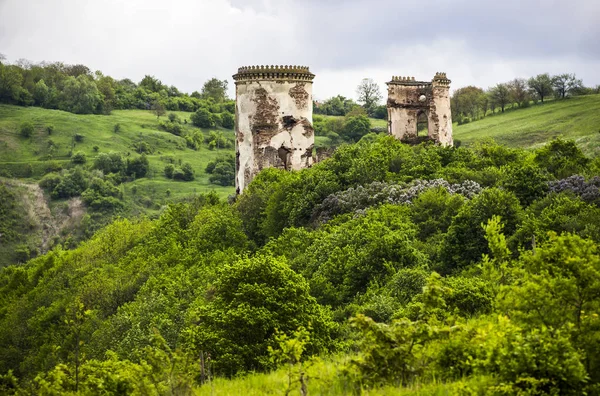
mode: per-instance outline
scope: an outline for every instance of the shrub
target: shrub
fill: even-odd
[[[227,129],[233,129],[235,125],[235,117],[230,113],[226,112],[221,115],[222,121],[222,126]]]
[[[84,152],[80,151],[77,151],[71,158],[71,162],[75,164],[85,164],[87,160],[86,155]]]
[[[21,124],[19,129],[20,135],[26,138],[28,138],[32,136],[35,130],[33,123],[29,121],[26,121]]]
[[[175,170],[175,166],[172,164],[167,164],[164,168],[164,173],[167,178],[172,179]]]
[[[213,116],[208,110],[204,108],[199,108],[196,112],[192,114],[190,118],[193,125],[198,127],[205,128],[209,128],[214,126]]]

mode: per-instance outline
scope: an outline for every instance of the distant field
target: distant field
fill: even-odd
[[[454,139],[459,140],[464,144],[468,144],[488,138],[492,138],[499,143],[513,147],[536,148],[557,137],[575,140],[577,144],[587,155],[596,156],[600,155],[600,95],[589,95],[539,104],[525,109],[518,109],[501,114],[489,116],[484,119],[460,126],[455,124],[453,127]]]
[[[234,192],[234,188],[210,184],[204,170],[209,161],[226,152],[232,153],[234,149],[210,151],[205,145],[198,151],[187,148],[184,139],[164,131],[159,130],[157,118],[150,111],[134,110],[115,111],[110,115],[77,115],[57,110],[51,110],[34,107],[27,108],[0,104],[0,170],[7,170],[16,176],[28,164],[32,164],[33,172],[31,179],[35,180],[40,178],[49,162],[48,155],[53,149],[51,161],[65,162],[69,161],[69,152],[83,151],[87,155],[88,163],[93,161],[94,157],[103,152],[117,152],[127,155],[137,155],[133,147],[135,141],[141,139],[149,143],[153,150],[152,154],[147,155],[150,162],[149,176],[126,184],[125,193],[132,194],[133,186],[137,186],[137,195],[148,195],[161,198],[170,190],[172,198],[214,190],[219,196],[224,197]],[[173,157],[176,161],[189,162],[195,171],[196,180],[190,182],[176,181],[165,178],[162,171],[169,157]],[[19,135],[19,125],[25,121],[32,121],[37,129],[31,138],[25,139]],[[75,134],[84,135],[83,141],[79,143],[72,141]],[[221,129],[225,136],[232,138],[235,133],[231,130]],[[191,113],[175,112],[183,119],[189,120]],[[45,128],[50,125],[55,128],[50,136]],[[114,129],[115,124],[120,124],[120,131],[115,134]],[[98,153],[93,150],[94,146],[98,146]],[[206,136],[210,131],[203,130]]]

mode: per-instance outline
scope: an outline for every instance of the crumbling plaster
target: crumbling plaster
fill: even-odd
[[[387,103],[388,115],[388,133],[398,139],[405,141],[415,140],[417,136],[417,119],[420,113],[425,113],[428,121],[428,138],[442,145],[447,146],[453,145],[449,90],[450,81],[444,73],[437,73],[431,82],[421,81],[416,81],[414,77],[393,77],[391,81],[387,83],[388,87],[388,99]]]
[[[304,67],[262,66],[258,67],[241,68],[234,77],[236,81],[236,190],[239,194],[247,187],[257,173],[268,167],[275,167],[288,170],[297,170],[308,167],[312,164],[312,153],[314,145],[314,132],[312,124],[312,80],[314,76]]]

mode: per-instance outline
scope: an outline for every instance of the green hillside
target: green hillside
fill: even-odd
[[[570,98],[566,100],[552,101],[523,109],[516,109],[505,113],[487,117],[481,120],[462,125],[454,125],[454,139],[459,140],[464,144],[468,144],[488,138],[493,138],[499,143],[512,147],[533,148],[538,147],[551,140],[558,137],[575,140],[578,146],[588,155],[597,156],[600,151],[600,95],[589,95]]]
[[[148,143],[151,152],[147,154],[150,164],[150,170],[147,177],[126,184],[125,196],[129,195],[135,185],[139,196],[146,194],[156,198],[165,196],[167,190],[171,190],[171,197],[176,198],[195,193],[214,191],[221,197],[225,197],[234,191],[233,187],[223,187],[210,183],[204,170],[208,162],[215,158],[225,150],[210,150],[204,145],[197,151],[186,147],[185,139],[159,129],[158,118],[149,111],[135,110],[113,111],[111,115],[79,115],[57,110],[51,110],[34,107],[27,108],[8,105],[0,105],[0,176],[23,176],[28,164],[32,166],[30,179],[36,180],[42,177],[49,162],[68,163],[70,159],[69,152],[85,152],[89,163],[100,153],[117,152],[126,155],[133,155],[137,153],[135,145],[141,141]],[[173,158],[177,162],[190,162],[195,172],[196,180],[188,182],[170,180],[163,175],[163,169]],[[26,121],[32,121],[35,127],[34,135],[29,140],[19,135],[19,126]],[[191,113],[181,112],[172,112],[188,122],[186,127],[190,129],[201,130],[192,126],[189,120]],[[226,137],[233,138],[234,134],[232,130],[220,129]],[[77,133],[84,136],[82,142],[75,142],[74,137]],[[48,125],[54,127],[50,135],[47,130]],[[115,133],[115,127],[118,123],[119,131]],[[202,130],[205,136],[209,130]],[[94,151],[94,146],[98,146],[98,151]]]

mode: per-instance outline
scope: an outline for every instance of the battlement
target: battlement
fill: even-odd
[[[233,75],[233,79],[237,82],[244,81],[269,80],[302,81],[311,81],[314,79],[315,75],[310,72],[309,67],[305,66],[276,65],[266,66],[263,65],[259,66],[248,66],[240,67],[237,74]]]
[[[451,80],[449,80],[444,72],[436,72],[433,81],[436,85],[445,85],[449,86],[451,82]]]
[[[393,76],[391,81],[388,82],[387,85],[394,85],[409,86],[426,87],[431,85],[431,82],[423,81],[418,81],[414,78],[416,77]]]

